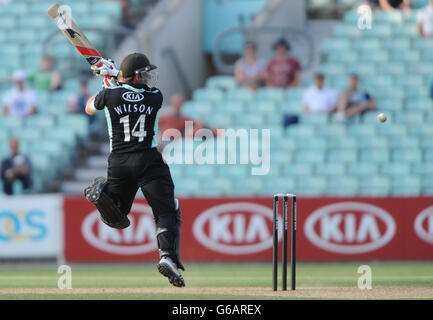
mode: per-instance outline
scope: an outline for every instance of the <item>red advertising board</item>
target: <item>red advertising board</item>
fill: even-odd
[[[397,260],[433,260],[433,197],[403,197],[401,198],[299,198],[297,208],[297,258],[301,261]],[[183,219],[181,255],[184,261],[271,261],[272,253],[272,197],[261,197],[259,198],[185,198],[180,200]],[[95,208],[82,197],[67,197],[64,202],[65,244],[65,259],[70,262],[113,261],[156,261],[158,257],[155,236],[155,227],[151,210],[144,200],[139,199],[135,201],[130,216],[131,226],[124,230],[111,229],[102,223]]]

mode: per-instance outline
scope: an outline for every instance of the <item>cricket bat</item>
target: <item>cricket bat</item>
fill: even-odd
[[[47,10],[48,15],[71,43],[86,60],[91,66],[96,65],[99,67],[100,61],[102,57],[92,44],[87,38],[82,31],[74,22],[71,18],[60,5],[56,3]]]

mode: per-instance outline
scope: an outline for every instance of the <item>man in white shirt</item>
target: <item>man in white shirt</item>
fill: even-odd
[[[324,76],[321,74],[316,74],[314,78],[314,85],[305,91],[303,95],[303,108],[305,113],[316,113],[320,112],[325,113],[330,113],[335,111],[337,106],[337,97],[334,91],[325,86],[324,85]]]
[[[37,98],[35,92],[31,89],[25,88],[26,75],[23,71],[19,70],[13,74],[12,79],[17,87],[10,90],[5,94],[3,101],[3,115],[6,116],[24,117],[29,116],[36,113],[37,105]]]
[[[429,38],[433,37],[433,0],[430,0],[430,1],[429,5],[420,10],[418,13],[416,21],[417,21],[417,26],[419,35],[424,38]]]

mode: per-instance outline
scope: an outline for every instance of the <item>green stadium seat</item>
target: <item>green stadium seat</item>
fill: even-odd
[[[352,48],[356,50],[367,51],[376,50],[380,49],[380,40],[375,38],[365,38],[367,39],[362,39],[362,41],[356,41],[352,44]]]
[[[419,142],[419,138],[415,136],[408,136],[404,137],[398,137],[400,138],[396,139],[393,137],[389,137],[389,146],[392,148],[419,148],[420,144]]]
[[[287,192],[291,192],[292,190],[296,190],[295,185],[295,180],[287,177],[278,177],[278,178],[266,180],[264,183],[265,187],[264,187],[265,192],[270,195],[277,193],[282,192],[282,190],[286,190]]]
[[[312,114],[302,114],[300,117],[300,122],[303,124],[322,125],[326,125],[328,121],[328,115],[323,113],[316,113]]]
[[[402,24],[404,21],[403,16],[401,12],[397,10],[393,11],[380,11],[376,12],[373,18],[374,23],[387,25],[388,24]]]
[[[428,136],[431,138],[433,135],[433,124],[423,124],[419,125],[413,125],[409,127],[409,133],[413,135],[422,136]]]
[[[395,176],[398,175],[410,174],[410,165],[407,163],[395,162],[397,163],[392,163],[384,164],[380,166],[380,173],[382,174]]]
[[[249,172],[247,165],[224,165],[222,166],[217,166],[218,177],[219,176],[223,176],[231,178],[243,178],[250,174],[250,170]]]
[[[272,101],[277,102],[282,101],[284,98],[284,90],[277,88],[261,88],[263,89],[259,89],[257,93],[255,98],[258,100]]]
[[[399,63],[392,63],[388,62],[386,63],[380,63],[376,64],[378,73],[387,75],[400,76],[405,75],[406,71],[406,65]]]
[[[300,101],[302,98],[303,88],[291,88],[287,90],[286,91],[285,97],[286,101]]]
[[[357,152],[356,150],[352,149],[337,149],[333,150],[329,150],[327,156],[327,158],[328,162],[333,163],[351,163],[356,162],[358,157]]]
[[[424,161],[428,163],[432,163],[433,161],[433,150],[426,150],[424,153]]]
[[[22,118],[14,117],[7,117],[9,118],[5,118],[0,122],[1,126],[6,128],[10,130],[14,130],[22,128],[24,122]]]
[[[58,119],[59,121],[58,125],[67,127],[72,128],[76,131],[77,135],[81,137],[85,137],[87,135],[88,131],[88,121],[87,116],[83,115],[64,115]]]
[[[397,162],[407,162],[405,163],[412,162],[421,162],[422,160],[422,152],[417,148],[396,148],[398,149],[393,149],[392,154],[392,161]]]
[[[231,76],[215,76],[208,78],[206,82],[206,87],[211,88],[213,88],[225,90],[231,90],[237,88],[237,82],[235,78]]]
[[[332,39],[327,39],[323,41],[322,48],[322,52],[329,52],[347,49],[351,48],[350,47],[350,41],[347,39],[334,39],[330,38]]]
[[[413,176],[405,175],[397,176],[392,178],[392,185],[391,194],[398,196],[415,196],[421,194],[421,178]]]
[[[278,165],[281,164],[287,164],[291,161],[292,157],[292,153],[286,151],[280,150],[278,151],[274,151],[271,156],[271,162]]]
[[[390,56],[393,61],[404,62],[415,62],[419,61],[421,57],[419,52],[417,51],[412,51],[398,50],[396,51],[392,51]]]
[[[433,41],[432,39],[428,39],[420,38],[414,40],[414,48],[417,49],[421,49],[432,50],[433,48]]]
[[[282,173],[284,177],[289,176],[309,176],[313,174],[313,168],[312,164],[308,163],[304,163],[300,162],[302,163],[292,163],[283,165]]]
[[[275,104],[272,100],[265,100],[265,99],[261,101],[256,101],[251,103],[247,105],[247,112],[249,112],[253,113],[258,117],[257,113],[271,113],[275,114],[277,110],[277,108]]]
[[[357,11],[353,10],[354,11],[349,11],[344,14],[344,22],[349,25],[356,25],[358,21],[359,17],[359,15]]]
[[[16,1],[14,1],[8,5],[4,5],[1,9],[1,14],[5,16],[10,15],[22,16],[26,13],[29,12],[29,6],[21,1],[20,2]]]
[[[359,162],[355,164],[349,164],[347,172],[348,170],[349,175],[358,176],[362,176],[373,175],[377,174],[379,169],[377,164],[373,163],[365,162]]]
[[[412,173],[422,176],[427,175],[433,175],[433,162],[429,161],[431,162],[417,163],[412,164]]]
[[[333,139],[336,137],[342,137],[347,136],[346,127],[344,126],[345,125],[332,123],[325,126],[321,126],[317,128],[316,133],[317,135],[322,136],[329,137],[327,138]]]
[[[303,113],[303,109],[302,102],[300,101],[294,100],[292,101],[286,101],[281,103],[280,106],[280,110],[288,114],[299,114]]]
[[[423,81],[422,77],[417,76],[413,75],[407,75],[404,77],[396,77],[395,80],[395,85],[398,86],[407,87],[411,86],[415,87],[419,86],[423,86]]]
[[[319,68],[319,72],[323,73],[328,76],[341,75],[343,75],[347,73],[345,66],[341,64],[335,63],[329,63],[325,64],[321,64]]]
[[[392,26],[388,24],[375,24],[372,28],[363,30],[362,35],[365,37],[371,37],[388,38],[393,35],[392,34]]]
[[[358,190],[358,184],[359,186],[358,179],[355,177],[331,176],[329,176],[327,180],[326,194],[334,196],[352,196],[356,194]]]
[[[298,149],[308,149],[310,148],[315,149],[326,150],[328,141],[325,139],[319,136],[316,136],[312,137],[300,137],[296,140],[296,144]]]
[[[327,140],[329,148],[337,149],[341,148],[342,149],[357,149],[358,147],[359,140],[354,138],[355,137],[334,137],[332,138]]]
[[[433,139],[431,139],[431,136],[427,135],[420,137],[421,144],[420,142],[422,148],[427,149],[433,149]]]
[[[189,102],[185,102],[182,108],[182,112],[184,115],[199,119],[203,117],[203,116],[210,115],[214,110],[215,109],[212,103],[204,101],[187,101]]]
[[[391,183],[389,178],[381,176],[371,176],[369,177],[365,177],[361,178],[360,187],[359,191],[361,195],[370,196],[385,196],[389,194],[391,187]]]
[[[298,163],[321,163],[325,161],[325,152],[319,149],[307,149],[305,150],[300,150],[293,155],[294,160]]]
[[[357,64],[351,65],[346,69],[346,74],[351,73],[358,74],[356,75],[363,76],[371,76],[375,75],[377,71],[374,65],[375,64],[364,62],[360,62]]]
[[[7,15],[2,12],[3,13],[0,17],[0,29],[5,30],[15,28],[16,24],[15,17],[12,15]]]
[[[296,190],[297,194],[302,195],[320,195],[326,192],[326,179],[323,177],[300,177],[296,179]]]
[[[396,113],[395,118],[395,123],[402,124],[420,124],[424,122],[424,117],[423,113],[416,111],[407,111],[403,113]]]
[[[324,176],[343,176],[345,173],[345,164],[341,163],[331,163],[327,162],[329,163],[320,163],[315,166],[315,172],[317,175]]]
[[[364,136],[371,136],[369,137],[375,136],[377,130],[377,126],[372,124],[370,125],[365,124],[363,125],[354,125],[350,126],[347,130],[348,134],[358,137]]]
[[[410,38],[417,37],[418,35],[417,27],[416,24],[403,24],[399,25],[396,25],[393,29],[393,33],[396,38],[400,38],[401,37],[406,38],[404,37]]]
[[[350,39],[360,38],[362,35],[362,30],[361,30],[354,25],[341,24],[337,24],[334,29],[334,33],[335,37],[339,37],[343,38]]]
[[[290,137],[298,138],[305,137],[312,137],[314,134],[314,127],[310,125],[304,125],[299,124],[295,125],[292,125],[287,128],[287,135]]]
[[[32,116],[25,119],[25,126],[29,127],[46,128],[50,128],[55,126],[55,120],[53,116],[47,115],[37,115],[37,114]]]
[[[215,174],[215,166],[213,165],[189,165],[185,166],[185,175],[189,177],[212,178]]]
[[[420,74],[429,76],[430,75],[433,73],[433,63],[429,62],[425,62],[421,63],[417,62],[419,63],[412,63],[408,64],[407,69],[410,74],[414,74],[418,75]],[[419,82],[422,83],[424,82]]]
[[[220,90],[216,89],[206,88],[202,88],[204,89],[198,89],[194,92],[193,97],[194,101],[198,101],[213,102],[215,103],[220,102],[223,100],[223,94]]]
[[[270,114],[265,114],[264,120],[264,124],[265,126],[267,125],[271,127],[280,126],[283,124],[283,118],[279,112],[278,113]]]
[[[251,90],[247,89],[232,89],[234,90],[229,90],[225,95],[225,99],[231,101],[240,101],[247,102],[252,101],[255,95],[255,92]]]
[[[360,160],[363,162],[386,163],[388,163],[390,159],[390,153],[385,149],[370,148],[366,148],[361,151],[360,158]]]
[[[394,50],[409,50],[411,45],[411,43],[409,39],[405,38],[400,38],[398,39],[394,38],[390,38],[385,40],[384,40],[382,44],[385,49]]]
[[[407,99],[404,106],[407,111],[411,111],[415,110],[419,112],[420,111],[428,111],[433,109],[433,103],[431,99],[427,98],[410,98],[408,99]]]
[[[276,136],[272,136],[273,129],[271,127],[271,146],[272,150],[279,150],[290,151],[290,152],[296,149],[297,147],[297,143],[296,141],[292,139],[288,139],[285,137],[277,135]]]
[[[407,130],[406,126],[397,124],[391,124],[387,123],[379,124],[378,122],[378,129],[377,131],[379,135],[384,136],[391,136],[395,138],[405,137],[407,134]]]

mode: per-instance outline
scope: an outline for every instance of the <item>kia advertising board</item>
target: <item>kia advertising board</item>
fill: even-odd
[[[62,197],[54,195],[38,195],[36,196],[26,196],[4,197],[0,199],[0,258],[9,258],[56,257],[61,253],[62,227]]]
[[[418,198],[298,198],[297,254],[299,261],[397,260],[422,260],[433,259],[433,198],[422,197]],[[261,198],[200,198],[180,199],[183,217],[181,254],[184,261],[272,261],[272,197]],[[67,261],[156,261],[158,257],[155,235],[155,225],[151,209],[144,200],[139,199],[134,203],[130,216],[131,226],[123,230],[111,229],[101,222],[98,213],[93,206],[81,197],[65,198],[65,257]]]

